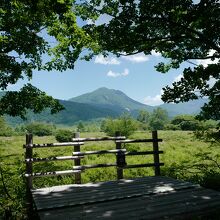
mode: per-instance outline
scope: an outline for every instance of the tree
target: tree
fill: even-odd
[[[81,121],[80,121],[77,126],[77,130],[78,132],[82,132],[85,131],[85,127]]]
[[[149,125],[152,130],[160,130],[164,129],[164,127],[168,122],[168,115],[167,111],[159,107],[155,109],[154,109],[153,113],[152,113],[149,121]]]
[[[12,136],[14,133],[12,128],[8,125],[7,124],[4,118],[2,117],[0,117],[0,136]]]
[[[138,121],[144,123],[148,123],[149,122],[150,114],[148,111],[144,110],[140,110],[138,115],[137,118]]]
[[[116,132],[118,132],[119,131],[121,135],[123,135],[127,137],[134,133],[134,132],[137,128],[137,123],[130,115],[126,114],[123,115],[117,119],[112,119],[110,118],[105,120],[105,121],[103,124],[102,128],[105,133],[107,133],[107,135],[114,136]]]
[[[105,53],[110,52],[119,56],[136,54],[142,52],[147,55],[152,53],[153,50],[160,53],[163,57],[169,59],[169,64],[160,63],[156,66],[157,70],[163,73],[167,72],[172,68],[178,69],[181,63],[186,62],[193,63],[196,65],[184,69],[182,79],[178,82],[174,82],[171,87],[167,86],[163,89],[164,93],[162,97],[163,101],[168,102],[183,102],[202,97],[209,97],[209,102],[204,105],[200,114],[200,118],[219,120],[220,116],[220,57],[220,2],[217,0],[202,0],[198,1],[186,0],[127,0],[118,0],[113,1],[105,0],[94,0],[85,2],[85,7],[89,11],[98,16],[104,14],[108,15],[110,19],[109,23],[100,25],[92,24],[83,27],[98,43],[101,50]],[[204,65],[198,65],[193,60],[212,61],[212,64]]]
[[[173,68],[179,68],[182,62],[192,62],[196,60],[208,61],[210,58],[213,64],[192,66],[184,69],[181,81],[173,83],[171,87],[165,87],[162,99],[167,102],[182,102],[201,97],[209,97],[209,102],[202,107],[201,118],[220,120],[220,46],[220,4],[218,0],[202,0],[195,2],[191,0],[95,0],[88,1],[84,0],[79,1],[71,0],[40,0],[36,1],[20,0],[3,0],[1,4],[0,31],[0,50],[1,66],[0,89],[6,89],[9,84],[14,84],[25,75],[31,80],[33,70],[56,70],[63,71],[69,68],[73,69],[75,61],[79,58],[81,53],[85,48],[89,52],[82,58],[89,60],[96,54],[101,53],[106,56],[111,53],[121,56],[125,56],[143,52],[148,55],[155,51],[170,61],[166,64],[160,62],[156,67],[158,71],[164,73]],[[21,92],[13,92],[0,101],[1,114],[8,113],[14,116],[19,115],[23,116],[28,108],[38,112],[45,107],[50,107],[54,113],[62,108],[58,102],[28,83]],[[104,24],[94,23],[102,15],[109,16],[109,22]],[[85,21],[91,20],[80,27],[77,23],[77,17]],[[52,58],[46,62],[42,60],[43,55],[48,55]],[[50,39],[55,40],[54,44],[50,43]],[[18,107],[17,111],[12,110]],[[11,104],[5,109],[8,104]]]
[[[86,47],[93,48],[93,40],[77,24],[77,15],[80,14],[80,6],[77,5],[74,0],[50,0],[46,1],[42,0],[35,1],[23,0],[1,0],[0,17],[0,58],[1,62],[0,69],[0,89],[6,90],[10,84],[16,84],[21,79],[26,78],[31,79],[33,74],[33,70],[46,70],[50,71],[54,69],[62,72],[68,68],[73,69],[74,64],[82,50]],[[20,116],[24,118],[28,109],[33,110],[35,114],[46,108],[50,108],[52,114],[63,109],[59,102],[33,86],[29,83],[24,86],[20,91],[12,92],[7,92],[5,96],[0,100],[0,109],[1,115],[6,114],[13,116]],[[48,57],[48,62],[43,59],[46,56]]]

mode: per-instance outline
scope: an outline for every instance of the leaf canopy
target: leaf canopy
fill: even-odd
[[[220,4],[218,0],[202,0],[198,1],[186,0],[88,0],[40,0],[36,1],[22,0],[2,0],[0,14],[0,88],[4,90],[10,85],[25,77],[32,78],[33,70],[63,71],[69,68],[73,69],[77,59],[82,58],[89,60],[95,55],[101,53],[106,56],[111,53],[121,56],[126,56],[143,52],[147,55],[151,54],[153,50],[159,53],[168,60],[168,63],[159,63],[155,68],[164,74],[172,68],[178,69],[182,62],[192,62],[197,65],[184,69],[181,81],[173,83],[171,87],[165,87],[162,99],[167,102],[182,102],[201,97],[209,97],[209,102],[203,107],[200,117],[220,120]],[[54,113],[62,107],[49,96],[30,85],[26,85],[21,91],[8,93],[0,102],[0,112],[24,117],[28,108],[38,112],[45,107],[51,108]],[[108,23],[101,23],[97,22],[102,14],[110,19]],[[206,61],[213,61],[209,65],[196,64],[197,60]],[[15,103],[13,99],[22,101],[22,106]],[[30,99],[36,94],[40,99]],[[84,25],[79,25],[79,20],[84,21]],[[42,59],[46,56],[51,58],[46,61]],[[80,54],[86,49],[87,53]]]

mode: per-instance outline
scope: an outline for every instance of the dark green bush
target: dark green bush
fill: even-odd
[[[3,117],[0,117],[0,136],[10,136],[14,135],[14,132],[12,128],[8,125]]]
[[[31,123],[26,125],[25,128],[26,132],[31,133],[34,135],[41,136],[48,136],[52,135],[54,130],[55,130],[55,126],[51,124],[42,123],[38,122],[33,122]]]
[[[182,121],[180,124],[181,131],[182,130],[188,131],[186,130],[190,131],[194,131],[200,128],[200,124],[199,122],[194,120],[192,121],[188,120],[190,121]]]
[[[178,125],[170,124],[166,124],[164,128],[166,130],[171,130],[175,131],[176,130],[180,130],[180,126]]]
[[[129,136],[134,133],[135,130],[137,130],[137,121],[133,119],[130,115],[124,114],[126,115],[122,115],[120,118],[116,119],[109,119],[105,120],[105,121],[102,126],[103,131],[108,135],[113,136],[114,136],[117,131],[119,131],[121,135],[128,137]]]
[[[65,129],[59,129],[56,133],[55,137],[58,142],[70,142],[72,140],[73,136],[73,132],[69,130]]]

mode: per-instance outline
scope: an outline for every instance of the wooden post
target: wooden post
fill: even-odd
[[[117,165],[117,180],[123,179],[123,168],[118,166]],[[117,143],[116,141],[116,149],[121,149],[121,143]],[[117,164],[118,165],[118,161],[120,161],[120,158],[117,157],[120,157],[120,154],[116,154],[116,158]],[[117,137],[121,136],[120,133],[121,132],[116,132],[115,135]]]
[[[158,136],[157,131],[152,131],[153,146],[154,156],[155,172],[155,176],[160,176],[160,171],[159,158],[159,154],[158,150],[159,152],[158,140]]]
[[[33,203],[32,199],[31,190],[33,187],[32,179],[33,179],[31,175],[26,179],[26,194],[27,204],[26,202],[27,208],[27,214],[30,219],[33,213]],[[33,149],[30,147],[26,146],[25,159],[32,158],[33,156]],[[33,135],[31,134],[26,134],[26,145],[30,145],[33,144]],[[28,174],[32,174],[33,169],[32,164],[31,162],[27,163],[26,164],[26,173]]]
[[[30,160],[33,156],[33,149],[29,147],[26,147],[25,158],[26,159],[30,158]],[[29,145],[33,144],[33,135],[31,134],[26,134],[26,145]],[[26,163],[26,173],[28,174],[32,174],[32,170],[33,170],[31,161],[30,163]],[[32,189],[33,187],[32,181],[32,177],[28,177],[27,180],[27,185],[29,189]]]
[[[75,183],[77,184],[81,184],[81,173],[76,173],[75,176]],[[80,166],[81,165],[80,160],[81,159],[75,159],[74,161],[74,165],[76,166]],[[80,152],[80,145],[75,145],[74,148],[74,152]],[[74,138],[80,138],[80,132],[75,132],[74,134]]]

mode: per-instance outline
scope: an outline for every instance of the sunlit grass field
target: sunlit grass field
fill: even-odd
[[[220,153],[220,147],[210,147],[210,144],[195,139],[193,132],[185,131],[158,131],[158,137],[163,139],[163,142],[159,143],[159,149],[164,151],[164,154],[160,155],[160,161],[166,164],[161,169],[162,175],[170,176],[174,178],[182,179],[195,182],[219,190],[220,182],[220,169],[218,165],[218,156]],[[24,174],[25,170],[24,159],[24,151],[23,144],[25,144],[25,136],[15,136],[11,137],[0,137],[0,163],[1,167],[0,200],[0,217],[4,212],[12,213],[17,219],[22,218],[24,211],[24,201],[25,193]],[[116,179],[116,168],[107,168],[89,169],[82,173],[82,182],[96,182]],[[59,161],[55,162],[34,163],[34,172],[67,170],[71,169],[74,163],[73,161]],[[65,156],[71,156],[74,147],[55,147],[43,149],[34,149],[34,157]],[[34,181],[34,188],[56,185],[74,183],[74,176],[63,177],[59,177],[36,178]],[[116,158],[114,154],[109,154],[105,155],[90,155],[81,160],[81,164],[91,164],[116,163]],[[115,149],[115,144],[112,140],[105,142],[91,142],[81,146],[81,151],[104,150]],[[124,178],[132,178],[144,176],[151,176],[155,174],[153,168],[136,168],[124,170]],[[140,164],[153,162],[153,155],[145,155],[141,156],[126,156],[127,164]],[[152,150],[152,143],[137,143],[122,145],[128,151],[139,151]],[[51,136],[47,137],[38,137],[34,136],[34,143],[52,143],[56,142],[55,137]],[[137,132],[129,138],[151,138],[151,132]],[[105,136],[105,133],[81,133],[80,137],[100,137]]]

